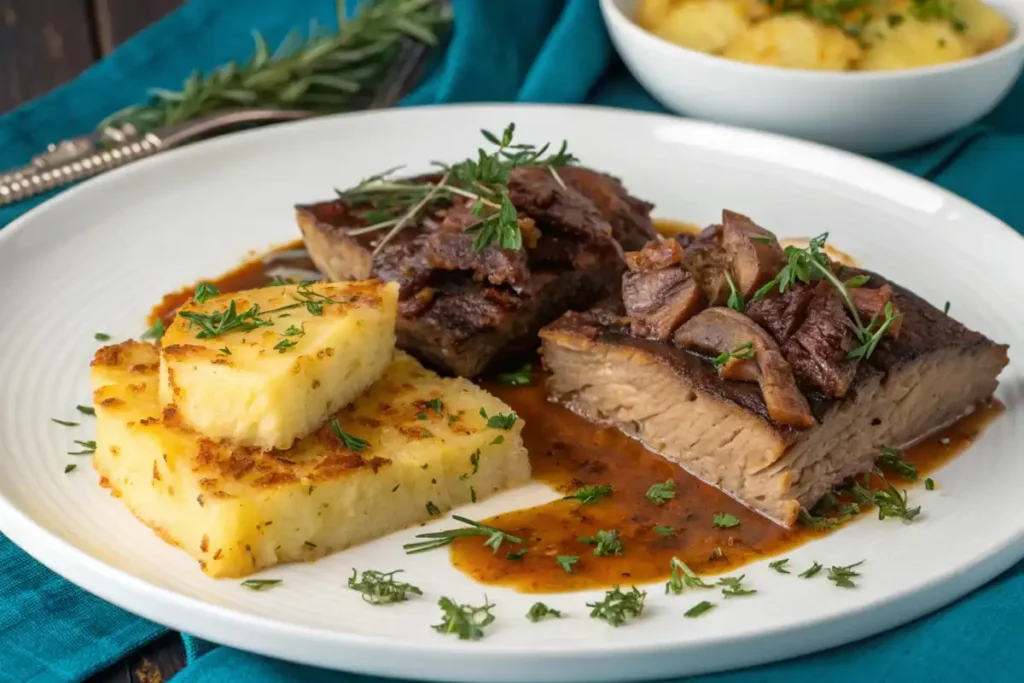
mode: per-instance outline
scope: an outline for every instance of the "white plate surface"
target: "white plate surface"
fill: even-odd
[[[1024,349],[1024,241],[990,214],[932,185],[863,158],[788,139],[663,116],[591,108],[470,106],[403,110],[328,118],[227,137],[146,161],[77,187],[36,209],[0,233],[0,530],[50,568],[105,599],[162,624],[239,648],[326,667],[420,679],[483,681],[613,681],[672,676],[760,663],[833,646],[881,631],[940,607],[982,584],[1024,556],[1024,520],[1018,505],[1024,462],[1019,453],[1024,426],[1020,349]],[[444,552],[405,557],[400,547],[417,531],[405,531],[318,562],[274,569],[265,575],[284,579],[283,586],[261,593],[203,576],[192,559],[161,542],[100,487],[87,461],[65,456],[72,439],[92,439],[89,421],[79,428],[58,427],[49,418],[75,419],[75,404],[90,402],[87,369],[100,331],[122,338],[140,333],[148,310],[165,292],[234,267],[250,252],[296,238],[292,204],[321,199],[371,173],[404,163],[421,170],[432,159],[451,159],[476,151],[479,128],[499,129],[513,119],[523,141],[567,140],[584,163],[619,174],[633,193],[657,203],[656,215],[709,224],[727,207],[746,213],[783,236],[808,236],[828,230],[835,245],[941,306],[948,299],[955,317],[1012,348],[998,396],[1009,408],[968,452],[938,472],[939,492],[910,491],[925,513],[913,524],[866,519],[789,554],[793,566],[848,564],[865,558],[859,589],[842,591],[826,580],[805,581],[773,573],[764,562],[745,570],[757,596],[728,601],[698,620],[684,619],[682,613],[705,595],[665,596],[660,585],[648,586],[648,607],[642,619],[616,630],[587,616],[586,602],[601,596],[599,591],[544,597],[571,618],[534,624],[523,618],[534,597],[476,584],[451,567]],[[351,568],[406,569],[409,580],[425,589],[425,598],[382,609],[367,605],[344,585]],[[487,593],[498,619],[480,642],[462,642],[433,632],[441,594],[478,605]],[[473,518],[549,500],[551,491],[537,484],[459,511]],[[67,476],[62,469],[73,460],[80,468]]]

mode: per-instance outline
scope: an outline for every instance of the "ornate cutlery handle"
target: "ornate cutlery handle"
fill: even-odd
[[[88,178],[139,159],[153,155],[165,147],[163,140],[153,133],[148,133],[140,138],[130,139],[105,148],[93,149],[92,143],[76,154],[70,154],[66,160],[55,159],[51,161],[41,158],[33,164],[4,175],[0,177],[0,207],[76,181]]]

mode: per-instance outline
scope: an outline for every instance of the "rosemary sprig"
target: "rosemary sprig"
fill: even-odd
[[[375,254],[402,230],[415,222],[426,208],[436,200],[450,201],[456,197],[472,200],[472,212],[482,219],[467,230],[476,234],[473,247],[477,252],[494,243],[504,249],[518,250],[522,248],[522,234],[518,224],[518,214],[508,195],[509,174],[517,168],[546,168],[559,183],[565,186],[555,167],[573,164],[578,159],[568,151],[564,141],[557,152],[548,155],[549,143],[541,146],[514,142],[515,125],[511,122],[503,131],[500,137],[486,130],[480,131],[487,141],[498,149],[490,154],[479,148],[477,158],[468,158],[452,165],[434,162],[441,172],[440,179],[435,182],[414,180],[396,180],[391,177],[399,168],[394,168],[368,177],[354,187],[337,193],[342,200],[363,210],[364,219],[373,221],[371,225],[352,229],[346,234],[355,235],[388,229],[388,233],[375,246]]]
[[[429,540],[410,543],[402,546],[408,555],[431,550],[451,544],[455,538],[463,536],[487,536],[484,546],[491,547],[495,554],[503,542],[522,544],[522,540],[503,531],[457,515],[453,515],[453,519],[469,526],[468,527],[437,532],[419,534],[415,537]]]
[[[244,65],[231,61],[205,76],[197,70],[185,81],[182,91],[154,89],[148,103],[129,107],[114,114],[99,124],[98,128],[129,123],[142,132],[228,109],[251,108],[297,109],[321,112],[346,111],[363,107],[399,54],[404,40],[408,38],[430,45],[436,45],[438,33],[451,17],[449,11],[438,0],[379,0],[363,3],[355,16],[347,20],[343,0],[337,0],[338,32],[332,33],[313,23],[306,38],[299,32],[292,32],[273,53],[261,34],[254,32],[255,53]]]
[[[882,454],[877,461],[880,466],[894,471],[901,476],[912,481],[917,481],[919,477],[919,473],[915,464],[905,459],[903,451],[899,449],[891,448],[883,448]]]

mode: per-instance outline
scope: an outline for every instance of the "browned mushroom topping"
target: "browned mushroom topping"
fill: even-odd
[[[667,268],[679,264],[682,259],[682,250],[678,242],[674,240],[655,240],[647,243],[638,251],[626,252],[625,257],[627,265],[632,272],[643,272]]]
[[[745,316],[731,309],[716,307],[704,310],[680,327],[675,336],[675,341],[678,345],[713,354],[735,354],[737,349],[751,348],[753,364],[735,364],[728,372],[732,377],[742,379],[757,378],[770,418],[776,422],[800,428],[811,427],[815,422],[805,398],[798,388],[790,368],[773,338],[762,328]],[[720,367],[729,366],[728,361]]]
[[[631,333],[635,336],[663,340],[667,340],[677,328],[701,309],[704,303],[703,293],[690,274],[678,266],[645,272],[627,272],[623,275],[622,296],[627,315],[631,317]]]
[[[724,209],[722,227],[722,245],[729,259],[730,271],[738,291],[744,299],[749,299],[764,284],[776,276],[785,264],[783,252],[774,234],[756,224],[747,216]]]
[[[892,302],[893,290],[889,284],[884,284],[880,288],[872,289],[861,287],[849,287],[848,291],[851,299],[858,312],[862,322],[869,326],[871,321],[876,319],[880,321],[885,320],[886,316],[884,311],[886,304]],[[886,330],[886,334],[892,337],[897,337],[900,331],[903,319],[901,315],[894,320]],[[893,314],[899,314],[899,310],[895,310]]]
[[[724,305],[729,297],[730,290],[726,276],[729,268],[729,257],[722,245],[722,225],[712,225],[705,229],[685,246],[683,256],[684,263],[700,286],[711,306]]]

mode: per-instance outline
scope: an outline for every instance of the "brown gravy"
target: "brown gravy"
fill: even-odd
[[[506,544],[495,554],[476,537],[458,538],[450,550],[454,566],[481,583],[504,585],[528,593],[558,592],[664,580],[670,575],[669,560],[677,556],[698,573],[719,574],[779,554],[829,532],[782,528],[654,454],[616,430],[595,425],[546,400],[542,372],[536,370],[530,387],[511,388],[484,381],[483,386],[509,404],[525,421],[523,435],[533,469],[533,477],[566,494],[582,485],[613,484],[614,495],[587,506],[573,500],[562,500],[481,520],[524,540],[523,546]],[[905,457],[917,465],[922,478],[970,446],[988,423],[1003,410],[1002,405],[994,401],[905,452]],[[297,241],[208,282],[226,293],[264,286],[272,280],[273,266],[314,269],[307,256],[268,262],[267,258],[280,251],[302,249]],[[577,539],[594,536],[599,530],[617,530],[624,550],[622,556],[594,556],[593,547]],[[194,286],[165,295],[150,317],[170,322],[178,308],[194,294]],[[675,497],[659,507],[644,498],[649,486],[674,479]],[[715,514],[729,514],[740,520],[740,524],[724,530],[713,525]],[[926,516],[928,491],[919,486],[912,492],[911,506],[922,505]],[[555,560],[560,554],[579,558],[569,574]],[[655,526],[670,527],[675,535],[657,534]],[[677,232],[693,230],[695,226],[674,223]],[[517,561],[506,556],[526,548],[525,554]],[[900,486],[912,485],[890,475],[889,480]],[[670,222],[657,221],[660,232]]]

